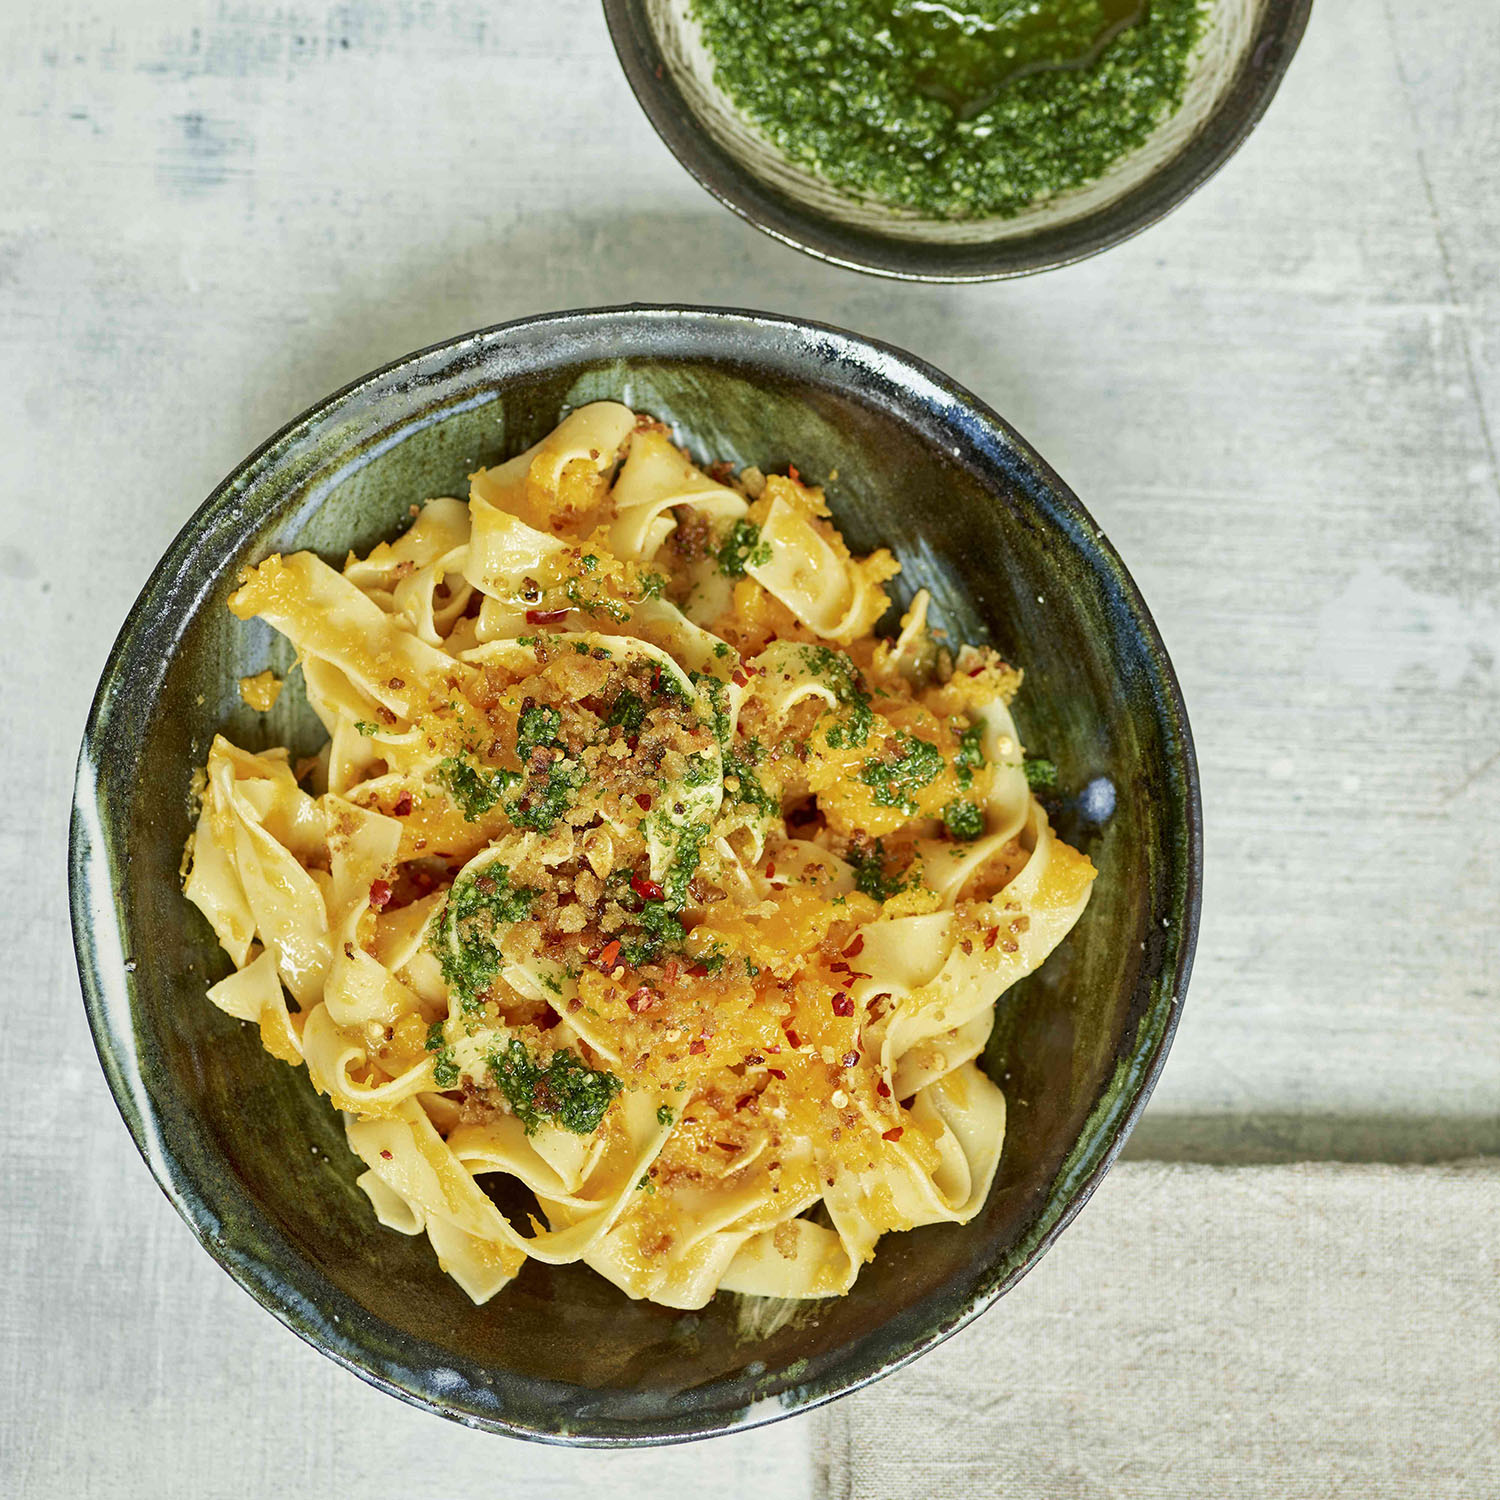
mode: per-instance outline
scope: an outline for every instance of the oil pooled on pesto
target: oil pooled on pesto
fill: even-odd
[[[847,193],[945,219],[1014,214],[1036,201],[1087,184],[1145,142],[1157,125],[1181,104],[1191,57],[1212,0],[795,0],[691,0],[691,9],[714,61],[717,86],[785,155]]]

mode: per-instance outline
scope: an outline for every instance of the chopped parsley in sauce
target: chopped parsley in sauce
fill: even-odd
[[[503,926],[527,919],[537,892],[528,887],[512,888],[508,867],[494,863],[475,876],[456,882],[448,894],[440,918],[433,928],[433,945],[439,957],[444,979],[458,995],[464,1012],[474,1012],[482,1005],[483,995],[500,970],[501,956],[494,940]]]
[[[943,809],[943,820],[949,834],[957,841],[971,841],[981,836],[985,829],[985,819],[982,809],[970,799],[957,798],[950,801]]]
[[[476,821],[491,809],[505,793],[521,781],[520,774],[501,768],[477,768],[466,759],[454,756],[445,758],[436,767],[437,779],[468,822]]]
[[[771,561],[772,553],[770,545],[762,541],[760,527],[749,520],[739,519],[733,523],[715,554],[719,568],[727,577],[744,578],[748,566],[763,566]]]
[[[803,649],[803,658],[809,670],[834,693],[838,703],[845,712],[826,734],[827,742],[831,748],[860,747],[867,742],[873,722],[870,698],[858,669],[850,657],[829,647],[809,646]]]
[[[913,795],[934,781],[944,770],[944,758],[935,744],[921,738],[900,734],[895,737],[892,751],[885,757],[865,762],[859,779],[872,790],[873,801],[879,805],[898,808],[913,817],[920,811]]]
[[[985,763],[983,747],[983,725],[976,723],[964,729],[960,737],[960,745],[955,757],[956,773],[959,787],[966,790],[971,786],[974,772]]]
[[[579,1135],[591,1134],[598,1126],[622,1086],[620,1079],[607,1071],[592,1069],[574,1053],[565,1049],[554,1052],[546,1068],[541,1067],[520,1038],[512,1037],[504,1048],[493,1049],[486,1058],[492,1080],[508,1102],[529,1136],[544,1122],[551,1122]]]
[[[621,728],[627,737],[639,736],[644,724],[647,710],[644,700],[636,692],[626,689],[619,693],[605,721],[608,726]]]
[[[882,841],[877,839],[869,850],[851,850],[847,858],[855,873],[856,889],[875,900],[883,902],[915,885],[917,881],[914,871],[892,876],[886,873],[886,852]]]
[[[1024,768],[1028,785],[1034,790],[1038,790],[1055,788],[1058,783],[1058,769],[1054,762],[1046,758],[1026,758]]]
[[[451,1051],[446,1044],[443,1020],[433,1021],[429,1028],[425,1042],[426,1050],[435,1054],[433,1070],[433,1081],[439,1089],[445,1090],[453,1088],[459,1083],[460,1072]]]
[[[528,771],[524,789],[508,809],[511,821],[518,828],[544,833],[550,831],[573,805],[574,797],[588,777],[583,765],[567,758],[560,740],[561,714],[555,706],[536,704],[527,699],[518,718],[516,754]],[[539,751],[551,756],[544,766],[538,769]]]

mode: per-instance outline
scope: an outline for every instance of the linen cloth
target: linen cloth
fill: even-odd
[[[907,1369],[824,1410],[821,1442],[826,1500],[1094,1500],[1098,1497],[1205,1500],[1215,1497],[1475,1497],[1500,1495],[1500,1162],[1488,1159],[1449,1167],[1302,1165],[1244,1168],[1121,1163],[1041,1263],[986,1315]]]

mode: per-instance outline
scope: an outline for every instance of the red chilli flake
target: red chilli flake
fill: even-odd
[[[413,810],[413,801],[411,793],[407,791],[403,791],[398,798],[392,809],[394,816],[408,816]]]
[[[749,680],[742,668],[737,668],[733,673],[730,680],[737,686],[744,687]]]
[[[369,905],[376,911],[380,911],[390,902],[393,893],[390,884],[382,879],[378,879],[371,883],[369,891]]]
[[[801,1044],[800,1039],[795,1031],[789,1029],[785,1032],[789,1044],[794,1050],[799,1048]]]
[[[864,949],[864,939],[862,934],[857,934],[853,940],[843,951],[843,956],[848,959],[856,958]]]
[[[832,1008],[835,1015],[842,1017],[851,1017],[854,1013],[854,1001],[844,992],[837,992],[832,999]]]
[[[794,465],[789,464],[788,469],[788,477],[795,483],[800,483],[800,474],[798,468]]]
[[[387,1149],[382,1149],[380,1152],[381,1157],[386,1160],[390,1160],[393,1159],[393,1153]]]
[[[993,949],[999,936],[999,929],[996,927],[990,929],[985,940],[984,946],[986,951]]]
[[[877,1082],[876,1090],[878,1095],[883,1098],[889,1098],[891,1094],[891,1090],[888,1084],[882,1079]]]
[[[700,964],[694,964],[689,967],[688,971],[689,975],[695,978],[703,978],[708,977],[709,971],[706,965]]]
[[[768,1068],[767,1071],[770,1076],[780,1081],[785,1081],[787,1075],[784,1071],[778,1068]]]
[[[904,1127],[898,1126],[882,1133],[882,1139],[892,1142],[899,1141],[904,1133]]]
[[[527,623],[535,625],[549,625],[557,623],[563,620],[568,612],[566,608],[556,609],[527,609],[525,616]]]
[[[633,1015],[651,1009],[656,1003],[657,997],[653,990],[648,986],[643,985],[626,998],[626,1004]]]
[[[689,1049],[689,1053],[695,1055],[704,1053],[706,1049],[706,1042],[701,1038],[696,1038],[690,1044]]]
[[[621,944],[618,940],[612,940],[600,953],[598,962],[601,969],[608,971],[613,968],[620,952]]]
[[[768,862],[765,867],[764,872],[766,879],[774,878],[776,871],[774,863]]]
[[[653,801],[651,794],[647,793],[636,794],[635,799],[638,804],[643,810],[648,811],[651,809]]]
[[[841,1060],[843,1068],[850,1069],[856,1066],[859,1061],[859,1052],[851,1050],[843,1055]]]
[[[630,882],[632,890],[644,900],[659,901],[663,899],[664,893],[663,887],[658,883],[639,873],[632,875]]]

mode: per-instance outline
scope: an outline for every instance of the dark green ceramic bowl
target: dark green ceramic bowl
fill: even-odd
[[[470,1426],[583,1445],[663,1442],[765,1422],[855,1388],[934,1346],[1016,1283],[1089,1196],[1143,1107],[1178,1019],[1194,943],[1200,875],[1199,795],[1187,720],[1169,661],[1137,590],[1097,527],[1047,464],[980,402],[913,357],[836,330],[764,315],[717,310],[631,308],[564,314],[500,326],[410,356],[348,387],[293,422],[239,467],[189,521],[135,603],[104,671],[81,751],[72,828],[71,911],[83,990],[101,1061],[124,1118],[158,1182],[206,1247],[251,1294],[309,1342],[383,1389]],[[672,421],[698,454],[829,477],[829,500],[855,549],[889,545],[904,564],[903,591],[925,584],[957,637],[992,641],[1028,671],[1019,720],[1028,745],[1060,766],[1059,822],[1101,868],[1092,904],[1067,944],[1007,999],[985,1063],[1010,1100],[1010,1127],[995,1189],[975,1222],[888,1236],[848,1297],[813,1305],[792,1325],[759,1342],[740,1335],[732,1296],[689,1314],[632,1302],[588,1269],[528,1264],[512,1287],[477,1310],[438,1268],[427,1243],[388,1232],[373,1220],[333,1108],[202,995],[228,968],[206,924],[182,897],[178,869],[189,822],[189,779],[219,729],[252,748],[285,741],[306,752],[322,737],[294,682],[269,716],[247,710],[235,679],[290,660],[284,644],[260,623],[239,624],[224,605],[239,570],[272,550],[312,547],[337,560],[399,530],[412,501],[465,490],[466,475],[538,439],[570,405],[612,396]]]

